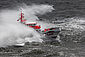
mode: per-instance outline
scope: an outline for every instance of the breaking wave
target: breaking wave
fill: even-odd
[[[16,10],[2,10],[0,13],[0,47],[8,46],[9,45],[13,45],[21,43],[24,43],[28,41],[29,42],[35,41],[40,42],[42,42],[42,39],[39,38],[41,38],[40,34],[35,31],[35,30],[29,27],[27,27],[24,25],[18,22],[17,21],[18,17],[19,18],[20,11]],[[42,5],[33,5],[29,6],[25,5],[24,7],[20,7],[19,9],[23,8],[22,9],[25,15],[25,18],[29,20],[27,21],[37,21],[35,20],[39,18],[35,15],[41,14],[40,15],[46,14],[45,13],[50,12],[55,9],[50,5],[46,5],[40,4]]]
[[[85,21],[84,17],[71,17],[73,18],[64,19],[68,22],[63,22],[65,23],[61,24],[63,28],[72,30],[76,30],[85,31]]]

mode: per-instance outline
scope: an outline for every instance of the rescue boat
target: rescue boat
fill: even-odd
[[[47,28],[42,31],[41,30],[41,26],[36,24],[38,23],[36,22],[25,22],[27,21],[24,17],[24,12],[23,14],[21,10],[20,18],[16,21],[20,21],[20,23],[21,23],[36,30],[38,32],[44,35],[46,37],[42,39],[46,41],[46,39],[49,40],[47,39],[54,40],[55,40],[59,34],[60,30],[61,31],[59,27],[57,27]]]

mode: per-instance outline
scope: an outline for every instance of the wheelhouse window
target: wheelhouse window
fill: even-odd
[[[27,24],[30,26],[36,26],[36,24]]]

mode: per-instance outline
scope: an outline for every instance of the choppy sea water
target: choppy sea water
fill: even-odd
[[[38,43],[40,42],[36,43],[27,43],[25,46],[21,47],[17,47],[11,46],[3,48],[2,46],[0,49],[0,56],[3,57],[14,57],[12,56],[16,57],[14,56],[19,57],[57,57],[55,56],[60,57],[85,57],[85,49],[83,48],[85,48],[84,44],[85,46],[84,40],[85,42],[84,35],[85,33],[80,31],[80,33],[75,31],[76,33],[73,34],[72,32],[75,32],[73,31],[61,31],[60,38],[61,36],[61,42],[59,43],[52,43],[54,42],[48,43]],[[3,0],[3,1],[1,0],[0,3],[0,8],[3,9],[12,9],[13,5],[14,7],[15,5],[14,10],[17,5],[14,4],[16,3],[20,5],[22,5],[23,2],[29,5],[29,4],[33,3],[38,4],[45,4],[43,3],[47,4],[51,4],[55,6],[54,7],[56,10],[49,14],[49,13],[42,16],[38,16],[40,17],[48,19],[50,19],[58,17],[62,17],[61,19],[69,18],[78,16],[80,17],[84,16],[85,12],[84,14],[85,9],[84,11],[85,8],[84,7],[85,1],[81,0],[76,0],[72,2],[73,1],[64,1],[60,0],[48,1],[50,0],[44,1],[45,0],[41,1],[40,0],[38,1],[33,1],[35,0],[32,1],[28,0],[30,1],[26,0],[12,0],[14,1],[9,0],[5,1]]]

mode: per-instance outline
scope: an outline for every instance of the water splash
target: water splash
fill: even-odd
[[[2,10],[0,13],[0,47],[6,46],[9,45],[14,45],[19,43],[23,43],[27,41],[24,40],[28,39],[26,40],[32,42],[33,41],[42,42],[42,39],[40,39],[41,37],[39,33],[38,33],[33,29],[29,27],[27,27],[24,25],[18,22],[17,21],[18,17],[19,18],[20,11],[14,10]],[[40,14],[41,15],[46,13],[47,12],[52,12],[50,11],[54,10],[52,6],[50,5],[36,5],[26,6],[25,4],[25,7],[22,7],[23,11],[25,15],[25,18],[29,20],[30,21],[37,21],[35,20],[39,18],[35,15]]]

